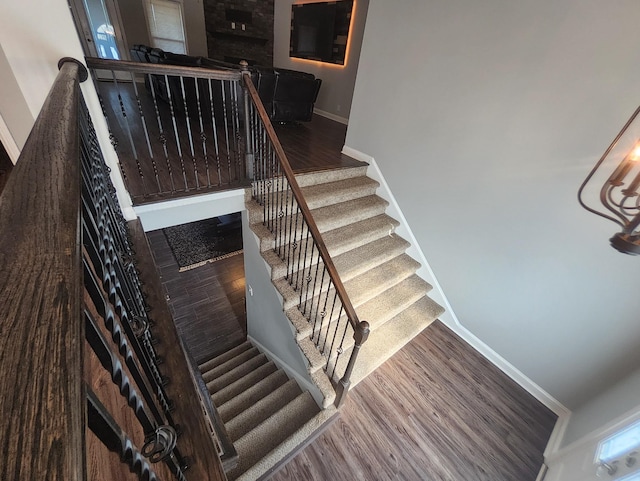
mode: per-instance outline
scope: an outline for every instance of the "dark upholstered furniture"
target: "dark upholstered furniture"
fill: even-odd
[[[254,84],[272,122],[311,121],[313,109],[321,84],[321,79],[317,79],[312,74],[285,69],[251,66],[250,70]],[[194,67],[237,70],[239,66],[203,57],[177,54],[142,45],[136,45],[130,50],[133,61]],[[170,83],[167,89],[166,80],[163,76],[153,76],[155,93],[165,101],[169,101],[168,94],[172,96],[174,108],[183,112],[185,108],[182,93],[183,85],[179,77],[168,77]],[[197,99],[199,98],[203,110],[208,110],[210,94],[207,80],[198,81],[197,95],[194,79],[183,79],[187,110],[197,109]],[[223,91],[222,83],[217,82],[213,93],[214,105],[217,100],[229,99],[235,92]]]

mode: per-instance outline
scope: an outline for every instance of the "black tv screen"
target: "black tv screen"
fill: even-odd
[[[290,56],[300,58],[343,65],[345,61],[349,29],[353,5],[353,0],[340,0],[331,2],[322,2],[292,5],[290,51]]]

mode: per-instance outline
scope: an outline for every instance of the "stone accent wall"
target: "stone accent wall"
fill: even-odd
[[[243,59],[252,64],[267,66],[273,66],[274,6],[274,0],[237,0],[233,1],[215,0],[204,0],[204,11],[207,37],[208,55],[214,59],[236,63]]]

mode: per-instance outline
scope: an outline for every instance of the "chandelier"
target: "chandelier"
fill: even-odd
[[[636,120],[640,112],[640,106],[619,133],[583,182],[578,192],[578,198],[580,205],[590,212],[612,221],[620,227],[620,231],[614,234],[610,239],[611,245],[620,252],[636,255],[640,253],[640,118]],[[585,192],[592,186],[600,186],[599,197],[600,204],[596,207],[592,207],[587,204]],[[593,194],[589,199],[597,197]]]

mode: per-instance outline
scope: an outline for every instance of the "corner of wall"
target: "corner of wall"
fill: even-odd
[[[284,313],[282,299],[272,282],[270,268],[261,256],[258,239],[249,226],[247,211],[245,210],[242,217],[243,228],[245,270],[247,322],[247,335],[263,353],[290,376],[294,378],[301,388],[309,391],[318,405],[322,407],[324,397],[313,381],[308,371],[308,363],[296,341],[294,327]]]
[[[429,294],[431,298],[445,307],[445,313],[439,318],[443,323],[491,362],[558,416],[558,421],[551,439],[554,449],[558,448],[566,428],[571,411],[535,383],[466,328],[457,317],[433,271],[422,249],[414,235],[380,168],[373,157],[346,145],[342,148],[342,153],[351,157],[369,164],[368,176],[379,182],[380,186],[376,194],[389,202],[388,214],[401,223],[395,232],[410,242],[411,246],[406,252],[421,263],[418,275],[435,288]]]

